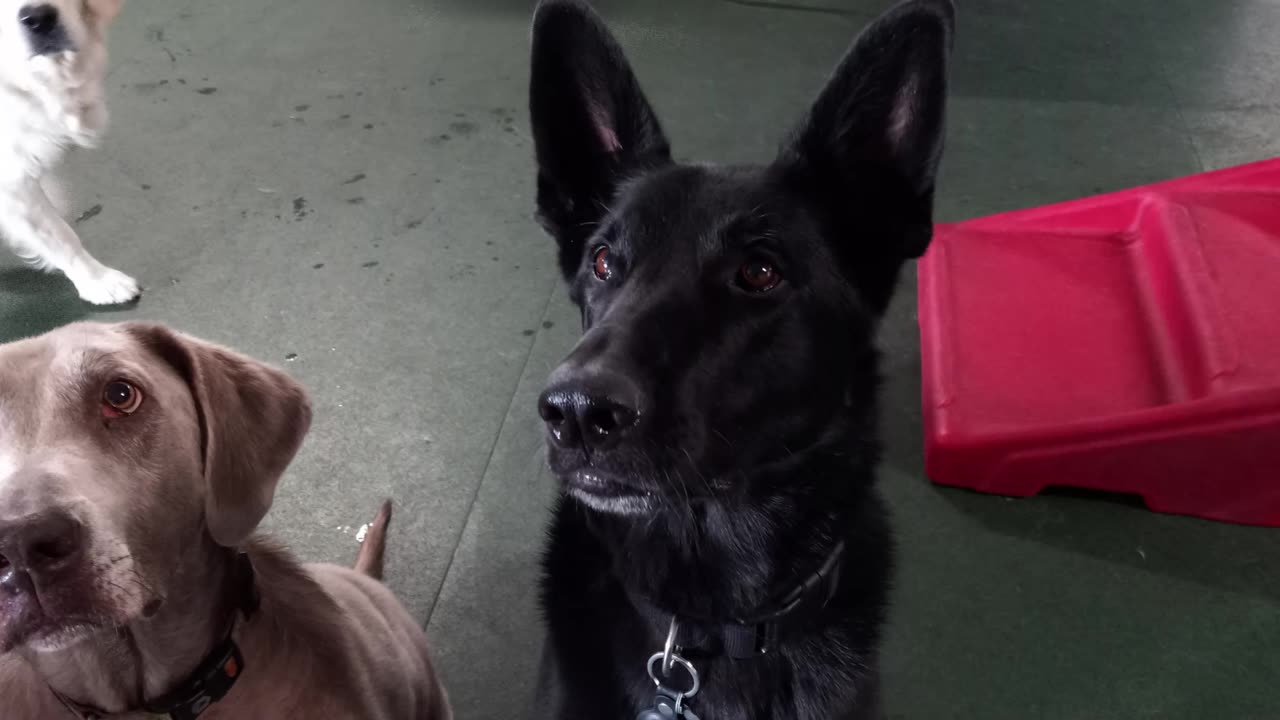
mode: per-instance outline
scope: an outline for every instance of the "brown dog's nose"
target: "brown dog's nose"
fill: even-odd
[[[37,575],[57,570],[74,562],[80,556],[83,545],[83,526],[74,518],[65,512],[46,512],[13,521],[0,521],[0,578],[8,576],[15,569],[29,571]]]
[[[20,23],[35,35],[47,35],[57,27],[59,18],[58,10],[52,5],[47,4],[25,5],[19,11],[18,19]]]
[[[638,422],[640,415],[633,402],[626,402],[627,396],[634,396],[634,391],[629,391],[629,384],[617,379],[593,378],[591,382],[571,381],[556,384],[544,391],[539,401],[539,412],[547,427],[551,439],[557,446],[568,449],[578,447],[592,451],[608,449],[620,441]]]

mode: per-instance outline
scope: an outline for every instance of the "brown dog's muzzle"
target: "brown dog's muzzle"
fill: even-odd
[[[68,513],[60,511],[50,511],[12,521],[0,520],[0,588],[7,588],[11,576],[20,573],[33,575],[43,581],[57,575],[59,571],[79,562],[82,556],[83,529],[80,523]]]
[[[86,591],[86,533],[83,525],[70,510],[54,506],[31,509],[24,503],[4,503],[0,512],[0,651],[21,641],[21,637],[42,631],[44,625],[65,620],[71,605],[80,605]],[[15,511],[14,504],[22,508]]]

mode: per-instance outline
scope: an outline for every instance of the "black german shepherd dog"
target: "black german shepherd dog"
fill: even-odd
[[[892,541],[886,509],[876,489],[878,360],[873,338],[905,260],[919,256],[931,241],[935,177],[942,149],[947,74],[955,13],[949,0],[912,0],[894,8],[862,33],[776,160],[766,167],[728,168],[679,164],[618,43],[584,0],[543,0],[534,19],[530,106],[536,147],[538,217],[558,244],[560,266],[581,315],[585,334],[551,377],[538,405],[548,433],[549,463],[562,486],[545,552],[542,598],[549,634],[535,718],[594,720],[678,717],[706,720],[879,718],[878,651],[891,573]]]

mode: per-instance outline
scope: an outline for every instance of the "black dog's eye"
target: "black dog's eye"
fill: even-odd
[[[115,380],[105,386],[103,394],[103,414],[107,417],[119,417],[133,414],[139,409],[143,401],[143,393],[135,385],[123,380]]]
[[[593,258],[593,271],[596,277],[601,280],[608,280],[612,278],[613,274],[612,262],[610,259],[610,249],[606,246],[600,246],[594,251]]]
[[[782,282],[782,276],[778,269],[770,261],[759,259],[754,259],[746,262],[740,267],[738,275],[738,283],[742,289],[755,293],[762,293],[770,291],[777,287]]]

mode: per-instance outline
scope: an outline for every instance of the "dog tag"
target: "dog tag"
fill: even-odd
[[[663,689],[659,689],[653,707],[643,711],[637,716],[636,720],[699,720],[693,712],[683,705],[683,694],[673,697]]]
[[[660,692],[653,707],[643,711],[637,716],[636,720],[673,720],[677,717],[674,708],[674,701],[671,701],[663,695]]]

